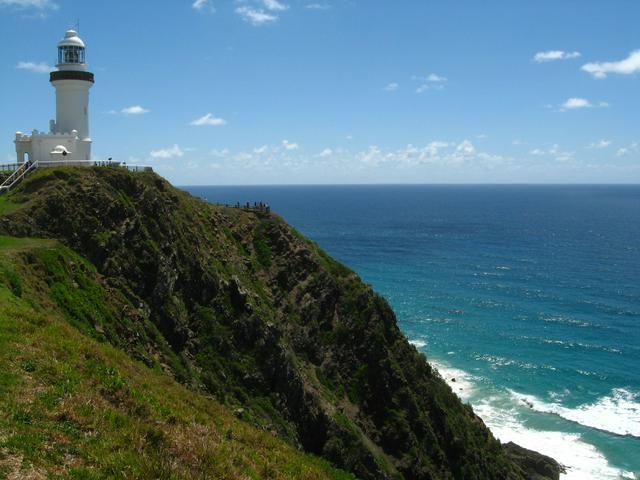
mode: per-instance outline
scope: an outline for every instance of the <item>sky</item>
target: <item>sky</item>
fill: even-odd
[[[14,132],[48,129],[48,120],[55,117],[55,96],[46,74],[55,67],[56,45],[66,29],[77,24],[87,47],[87,61],[96,81],[90,95],[91,132],[94,159],[109,158],[150,166],[177,185],[436,183],[640,183],[640,2],[636,0],[171,0],[102,1],[90,0],[0,0],[0,108],[0,163],[15,161]]]

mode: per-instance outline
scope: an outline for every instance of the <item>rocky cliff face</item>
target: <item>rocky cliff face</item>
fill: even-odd
[[[499,478],[534,478],[528,457],[520,451],[510,457],[468,405],[464,405],[399,330],[391,308],[354,274],[274,215],[213,206],[176,189],[153,173],[133,174],[115,168],[43,170],[35,173],[5,200],[9,212],[0,218],[1,234],[58,239],[90,260],[113,288],[127,299],[117,319],[103,324],[85,315],[82,320],[114,343],[151,366],[159,366],[193,389],[206,390],[234,409],[239,417],[279,436],[298,447],[324,457],[362,479]],[[557,472],[557,465],[545,458],[543,471]]]

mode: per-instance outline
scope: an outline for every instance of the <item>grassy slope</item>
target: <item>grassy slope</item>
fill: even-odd
[[[55,307],[64,293],[76,300],[90,300],[96,311],[108,312],[112,294],[104,288],[92,265],[55,241],[0,237],[0,478],[271,478],[346,479],[352,477],[334,469],[323,460],[302,454],[270,435],[259,431],[238,420],[225,408],[210,398],[187,390],[161,371],[150,369],[99,339],[99,330],[92,334],[97,340],[81,333],[82,324],[71,325],[69,315]]]

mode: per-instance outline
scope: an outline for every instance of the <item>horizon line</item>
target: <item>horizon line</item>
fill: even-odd
[[[640,186],[640,182],[610,182],[606,183],[586,182],[563,183],[559,182],[525,182],[483,183],[480,182],[476,183],[284,183],[280,184],[276,183],[246,184],[175,184],[174,186],[178,188],[203,187],[336,187],[343,186],[356,187],[379,186],[453,186],[459,187],[472,186],[562,186],[566,187],[581,186]]]

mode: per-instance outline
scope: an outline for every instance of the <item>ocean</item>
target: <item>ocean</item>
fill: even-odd
[[[389,301],[407,338],[432,362],[463,400],[470,403],[500,440],[514,442],[554,457],[568,468],[564,479],[640,478],[640,186],[323,186],[183,187],[188,191],[215,203],[267,201],[273,210],[339,260],[351,267]]]

